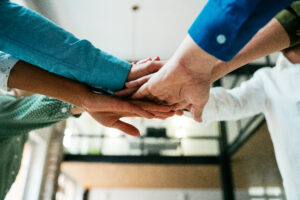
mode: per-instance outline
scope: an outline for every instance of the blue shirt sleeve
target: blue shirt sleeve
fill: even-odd
[[[221,60],[228,61],[232,59],[247,43],[255,34],[264,25],[281,10],[289,5],[294,0],[209,0],[204,8],[190,28],[188,32],[191,37],[203,50]]]
[[[70,33],[59,27],[52,22],[35,12],[6,0],[0,0],[0,49],[5,52],[17,58],[42,68],[50,72],[84,83],[93,87],[103,89],[107,91],[115,91],[123,88],[129,72],[131,64],[106,53],[95,47],[87,40],[80,40]]]

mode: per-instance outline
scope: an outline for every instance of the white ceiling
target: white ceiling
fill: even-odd
[[[33,2],[41,8],[60,25],[73,33],[80,38],[88,39],[96,46],[114,55],[130,60],[138,60],[149,56],[153,57],[158,55],[165,59],[169,58],[178,46],[185,36],[189,27],[192,23],[205,4],[207,0],[108,0],[49,0],[38,1],[32,0],[26,0]],[[135,12],[131,11],[134,5],[138,5],[139,9]],[[49,14],[49,10],[53,11]]]

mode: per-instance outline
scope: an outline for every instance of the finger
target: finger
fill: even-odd
[[[153,111],[158,112],[165,112],[163,113],[169,112],[173,110],[173,106],[171,105],[159,105],[151,102],[141,101],[132,101],[133,104],[137,105],[143,109],[148,111],[151,112]]]
[[[134,92],[138,90],[138,87],[133,87],[135,88],[126,88],[122,90],[115,92],[114,95],[120,97],[126,97],[131,96]]]
[[[191,108],[191,112],[194,120],[198,122],[202,122],[202,113],[203,107],[198,107],[197,109],[195,105],[194,104]]]
[[[174,105],[164,100],[160,100],[159,98],[155,97],[152,99],[156,104],[163,105],[170,105],[168,106]]]
[[[177,110],[176,113],[176,115],[181,116],[185,113],[184,112],[183,110]]]
[[[157,55],[154,59],[154,61],[160,61],[160,57],[158,56]]]
[[[136,79],[140,78],[149,74],[151,74],[158,71],[164,64],[163,62],[159,61],[149,61],[148,63],[144,63],[137,65],[135,65],[132,67],[128,77],[127,80],[128,81],[136,80]]]
[[[189,104],[185,109],[189,110],[190,111],[192,107],[192,104]]]
[[[110,127],[115,128],[129,135],[137,137],[138,136],[140,136],[140,133],[138,129],[134,126],[130,124],[124,122],[120,120],[117,121]]]
[[[185,109],[189,107],[189,104],[185,101],[181,101],[183,102],[177,103],[175,104],[174,107],[175,110],[181,110]]]
[[[175,112],[173,111],[165,113],[158,112],[154,111],[152,111],[152,114],[154,114],[154,118],[162,119],[166,119],[175,115]]]
[[[135,61],[130,64],[137,64],[137,62]]]
[[[102,101],[106,101],[105,105],[102,104],[103,108],[101,110],[97,110],[95,111],[110,112],[127,113],[131,113],[136,114],[139,116],[151,119],[153,118],[153,114],[143,109],[137,105],[133,104],[131,101],[127,100],[123,100],[119,98],[115,97],[111,97],[103,95],[102,97]]]
[[[118,111],[121,112],[125,112],[134,113],[140,116],[140,117],[144,117],[150,119],[151,119],[155,116],[153,114],[145,110],[139,106],[128,102],[124,102],[122,106],[121,104],[121,110]]]
[[[125,87],[128,88],[135,88],[140,86],[147,82],[153,75],[154,74],[151,74],[144,76],[135,80],[128,82],[125,83]]]
[[[141,64],[145,63],[149,61],[152,61],[152,58],[150,56],[149,58],[138,61],[137,64]]]
[[[145,83],[144,85],[143,85],[132,95],[132,99],[151,99],[152,96],[148,90],[147,86],[146,85]]]
[[[154,116],[154,118],[163,119],[165,119],[171,117],[175,115],[175,111],[166,112],[162,112],[152,111],[151,112]],[[130,113],[121,113],[119,114],[123,117],[139,117],[138,115]]]

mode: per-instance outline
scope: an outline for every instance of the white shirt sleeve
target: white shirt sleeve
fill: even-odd
[[[203,111],[203,115],[202,116],[204,124],[208,124],[214,121],[236,120],[255,115],[263,111],[264,106],[266,97],[263,85],[263,80],[262,76],[268,68],[264,68],[257,71],[251,79],[242,83],[241,86],[231,89],[227,89],[220,87],[212,88],[210,92],[210,97],[208,102]]]
[[[11,70],[18,61],[19,60],[15,58],[10,55],[0,51],[0,89],[7,91],[7,83],[9,76]]]

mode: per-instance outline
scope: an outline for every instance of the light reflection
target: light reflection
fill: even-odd
[[[249,195],[252,196],[263,196],[265,194],[265,190],[264,187],[250,187],[248,190]]]
[[[282,193],[282,191],[280,187],[267,187],[266,190],[266,194],[269,196],[280,196]]]

